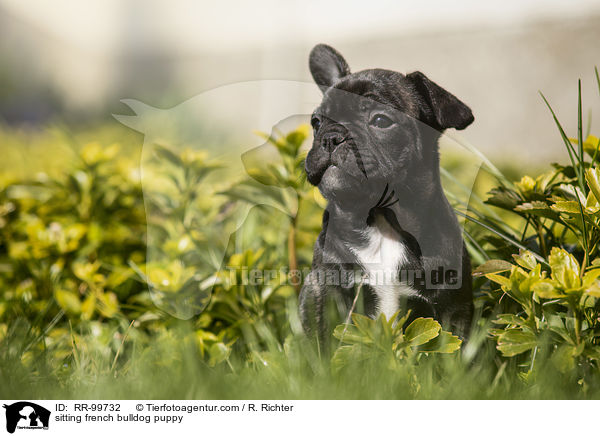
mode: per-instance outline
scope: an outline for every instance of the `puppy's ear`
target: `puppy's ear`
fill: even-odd
[[[423,99],[421,110],[423,121],[440,131],[449,128],[454,128],[460,130],[464,129],[474,121],[474,117],[470,108],[453,95],[430,80],[422,73],[418,71],[407,75],[406,78],[413,82],[418,93]]]
[[[338,80],[346,75],[350,74],[350,68],[340,53],[330,46],[323,44],[317,44],[312,50],[309,56],[309,68],[315,82],[323,89],[329,87]]]

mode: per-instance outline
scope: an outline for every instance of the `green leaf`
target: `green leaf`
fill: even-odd
[[[588,135],[583,144],[583,149],[590,157],[594,157],[600,145],[600,138],[593,135]],[[578,145],[579,143],[578,139],[574,138],[569,138],[569,141],[573,144]]]
[[[60,289],[56,289],[54,293],[55,298],[60,307],[66,311],[73,314],[77,314],[81,313],[82,307],[81,302],[77,294],[73,292]]]
[[[85,299],[81,305],[82,319],[87,320],[91,319],[96,307],[96,298],[94,294],[90,293]]]
[[[570,184],[563,183],[559,185],[559,192],[561,192],[563,196],[577,203],[580,202],[584,205],[586,198],[581,187]]]
[[[493,273],[503,272],[508,271],[512,268],[512,264],[506,261],[498,259],[492,259],[487,261],[483,264],[479,266],[473,271],[472,276],[476,277]]]
[[[458,336],[453,335],[449,332],[445,331],[441,331],[438,336],[428,342],[422,346],[417,349],[421,352],[438,353],[453,353],[460,349],[462,342],[462,340],[458,338]]]
[[[373,329],[375,321],[368,317],[357,313],[353,313],[351,317],[358,330],[365,336],[372,337],[373,333]]]
[[[581,213],[578,202],[574,201],[558,201],[550,207],[557,212],[566,213],[572,215],[580,215]]]
[[[567,290],[580,288],[581,282],[579,277],[580,269],[578,262],[572,255],[564,250],[554,246],[549,257],[549,261],[552,271],[552,278]]]
[[[596,168],[590,168],[585,172],[585,177],[588,185],[590,189],[593,193],[596,199],[600,199],[600,169]]]
[[[261,168],[246,168],[247,173],[253,178],[257,181],[262,184],[269,185],[276,185],[278,180],[266,171]]]
[[[518,205],[514,208],[515,211],[547,218],[557,221],[559,219],[559,215],[553,209],[549,207],[547,203],[540,201],[533,201],[531,202],[525,203]]]
[[[597,284],[598,279],[600,276],[600,268],[596,268],[594,269],[588,270],[584,275],[582,283],[582,286],[585,288],[593,286]]]
[[[340,340],[345,343],[350,344],[356,344],[360,343],[364,344],[368,344],[373,342],[371,338],[360,331],[355,325],[349,324],[343,324],[336,326],[333,333],[334,337]]]
[[[424,344],[438,336],[441,329],[440,323],[431,318],[417,318],[405,329],[405,340],[412,346],[416,346]]]
[[[72,269],[76,277],[77,277],[83,281],[90,282],[94,282],[94,276],[98,270],[100,266],[100,262],[98,261],[92,262],[94,263],[77,261],[72,263]]]
[[[106,318],[111,318],[118,312],[119,308],[119,303],[116,295],[112,292],[108,292],[104,293],[100,293],[96,296],[99,304],[98,307],[99,312]]]
[[[402,328],[406,323],[412,311],[410,308],[404,315],[400,317],[401,310],[399,310],[391,317],[390,322],[393,329],[393,335],[397,336],[397,338],[402,336]]]
[[[386,348],[392,344],[392,331],[393,317],[389,322],[386,317],[383,313],[379,315],[375,325],[377,329],[377,336],[379,339],[379,344]]]
[[[503,335],[506,331],[505,329],[495,328],[490,328],[489,327],[488,332],[491,336],[498,337]]]
[[[585,210],[586,212],[593,215],[594,214],[598,213],[600,210],[600,204],[592,191],[589,191],[587,198],[586,197]]]
[[[572,371],[575,367],[575,353],[576,347],[573,345],[561,345],[552,353],[551,360],[556,367],[560,372],[565,373]]]
[[[600,298],[600,282],[596,280],[594,283],[585,288],[584,293],[586,295],[596,298]]]
[[[537,345],[536,337],[531,333],[520,330],[508,330],[497,338],[497,348],[505,357],[511,357],[532,349]]]
[[[369,353],[362,352],[362,348],[358,345],[343,345],[345,346],[338,347],[332,357],[331,362],[332,371],[335,373],[340,371],[344,367],[351,363],[356,363],[364,360],[369,357]]]
[[[536,185],[535,180],[529,176],[525,175],[526,176],[523,176],[519,182],[515,182],[515,186],[524,194],[528,193],[535,190]]]
[[[154,153],[160,158],[166,159],[167,160],[177,167],[183,167],[183,163],[182,159],[169,149],[163,146],[155,145]]]
[[[493,321],[493,323],[498,324],[512,325],[516,325],[520,326],[524,325],[527,321],[521,317],[518,316],[513,314],[502,314],[498,315],[497,319]]]
[[[519,194],[515,192],[504,187],[493,188],[489,193],[490,197],[484,202],[507,210],[513,211],[515,207],[523,201]]]
[[[221,342],[213,343],[208,350],[209,358],[209,363],[208,361],[209,366],[213,367],[220,363],[224,361],[230,356],[231,350],[228,346]]]
[[[512,296],[518,298],[528,298],[532,291],[530,286],[540,280],[539,276],[537,275],[535,271],[528,273],[522,268],[518,266],[514,266],[511,271],[510,282],[510,286],[509,291]],[[541,267],[537,268],[540,269]]]
[[[286,137],[286,141],[293,146],[296,151],[300,148],[310,133],[310,129],[307,124],[303,124],[293,131],[289,133]]]
[[[502,276],[498,274],[490,273],[492,274],[485,274],[486,278],[503,286],[510,288],[510,279],[506,277]]]
[[[529,270],[533,270],[536,266],[537,262],[534,255],[530,251],[524,250],[520,250],[519,255],[512,255],[518,265],[524,268]]]
[[[552,280],[546,279],[540,281],[536,283],[532,286],[532,290],[538,297],[547,299],[562,298],[566,296],[559,290],[555,286],[555,284]]]

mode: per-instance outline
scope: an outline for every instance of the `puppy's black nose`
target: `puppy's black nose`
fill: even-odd
[[[331,132],[323,135],[321,142],[322,147],[329,152],[331,152],[340,144],[345,141],[346,138],[341,134],[336,132]]]

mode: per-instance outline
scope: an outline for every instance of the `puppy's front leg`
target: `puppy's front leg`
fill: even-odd
[[[446,258],[438,257],[423,257],[423,263],[428,283],[425,284],[424,294],[432,301],[436,316],[435,317],[454,333],[459,335],[463,339],[467,338],[470,330],[473,311],[473,303],[470,260],[467,250],[463,247],[463,254],[461,258],[450,261]]]
[[[326,325],[324,317],[324,308],[326,288],[318,279],[319,275],[318,270],[312,270],[308,275],[305,280],[299,295],[299,308],[301,323],[306,333],[310,336],[317,337],[320,343],[324,345]]]

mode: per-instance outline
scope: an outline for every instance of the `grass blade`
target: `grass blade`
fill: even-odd
[[[582,192],[586,192],[584,187],[583,178],[581,173],[581,169],[576,164],[574,156],[577,156],[577,153],[571,143],[556,115],[554,111],[544,95],[540,91],[540,94],[549,109],[558,128],[564,143],[567,149],[573,168],[577,175],[580,186]]]
[[[470,216],[459,211],[455,210],[457,214],[477,224],[508,242],[512,245],[520,249],[530,251],[537,260],[547,266],[550,266],[545,259],[541,256],[525,246],[506,235],[498,231],[476,219]]]

